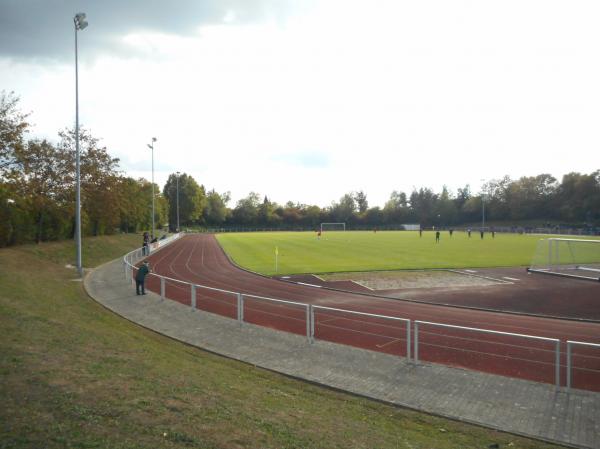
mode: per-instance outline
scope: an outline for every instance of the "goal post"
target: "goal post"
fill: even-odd
[[[547,238],[539,241],[530,267],[528,269],[529,272],[550,274],[554,275],[593,280],[600,281],[600,240],[584,239],[556,238]]]
[[[328,231],[344,231],[346,230],[346,226],[345,222],[340,222],[336,223],[321,223],[320,226],[320,230],[321,232]]]

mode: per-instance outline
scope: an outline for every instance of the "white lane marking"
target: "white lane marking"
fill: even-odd
[[[505,276],[502,278],[508,280],[513,281],[520,281],[520,279],[519,279]]]
[[[402,341],[399,339],[394,339],[386,343],[380,345],[378,344],[377,343],[376,347],[381,348],[391,344]]]
[[[281,279],[290,279],[290,276],[282,276]]]
[[[323,288],[321,287],[323,286],[311,284],[301,282],[297,282],[297,284],[308,286],[319,288]]]
[[[475,273],[478,271],[474,270],[466,269],[463,271],[471,273]]]

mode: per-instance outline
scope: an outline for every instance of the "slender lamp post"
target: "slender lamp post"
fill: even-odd
[[[85,29],[88,25],[85,13],[77,13],[74,18],[75,38],[75,73],[76,107],[75,141],[76,145],[76,233],[76,266],[80,277],[83,276],[81,242],[81,215],[80,192],[80,160],[79,137],[79,119],[78,96],[78,43],[77,41],[78,31]]]
[[[177,172],[177,184],[176,182],[177,188],[177,196],[176,200],[177,206],[177,227],[176,231],[179,232],[180,227],[179,214],[179,182],[180,172]]]
[[[482,188],[482,196],[481,194],[482,200],[482,229],[480,230],[484,231],[485,225],[485,194]],[[481,179],[481,181],[486,181],[483,179]]]
[[[156,137],[152,137],[152,143],[147,145],[152,151],[152,226],[151,239],[155,238],[154,237],[155,225],[155,202],[154,181],[154,159],[153,155],[154,149],[154,144],[157,140],[157,138]]]

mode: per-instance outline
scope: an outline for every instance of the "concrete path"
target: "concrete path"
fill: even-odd
[[[173,338],[219,354],[284,374],[393,404],[512,433],[576,447],[600,448],[600,394],[578,390],[556,392],[552,385],[539,383],[430,364],[415,366],[398,357],[321,341],[309,344],[304,337],[246,324],[201,311],[194,311],[188,307],[173,301],[161,301],[160,297],[152,293],[142,296],[135,295],[135,288],[125,280],[120,259],[97,268],[85,278],[85,287],[89,295],[104,306],[131,321]]]

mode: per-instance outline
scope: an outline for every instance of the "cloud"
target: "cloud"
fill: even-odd
[[[331,165],[329,156],[326,152],[312,151],[304,151],[302,152],[298,152],[275,155],[271,158],[275,162],[282,162],[289,165],[310,168],[325,168]]]
[[[147,32],[181,35],[195,35],[199,26],[215,24],[247,24],[268,20],[283,21],[294,8],[294,0],[178,0],[172,3],[161,0],[102,0],[71,0],[63,1],[33,0],[0,0],[0,57],[19,59],[33,59],[45,61],[61,61],[73,58],[73,15],[78,12],[86,12],[89,26],[85,33],[85,46],[89,49],[95,49],[109,53],[121,52],[120,38],[130,33]]]

